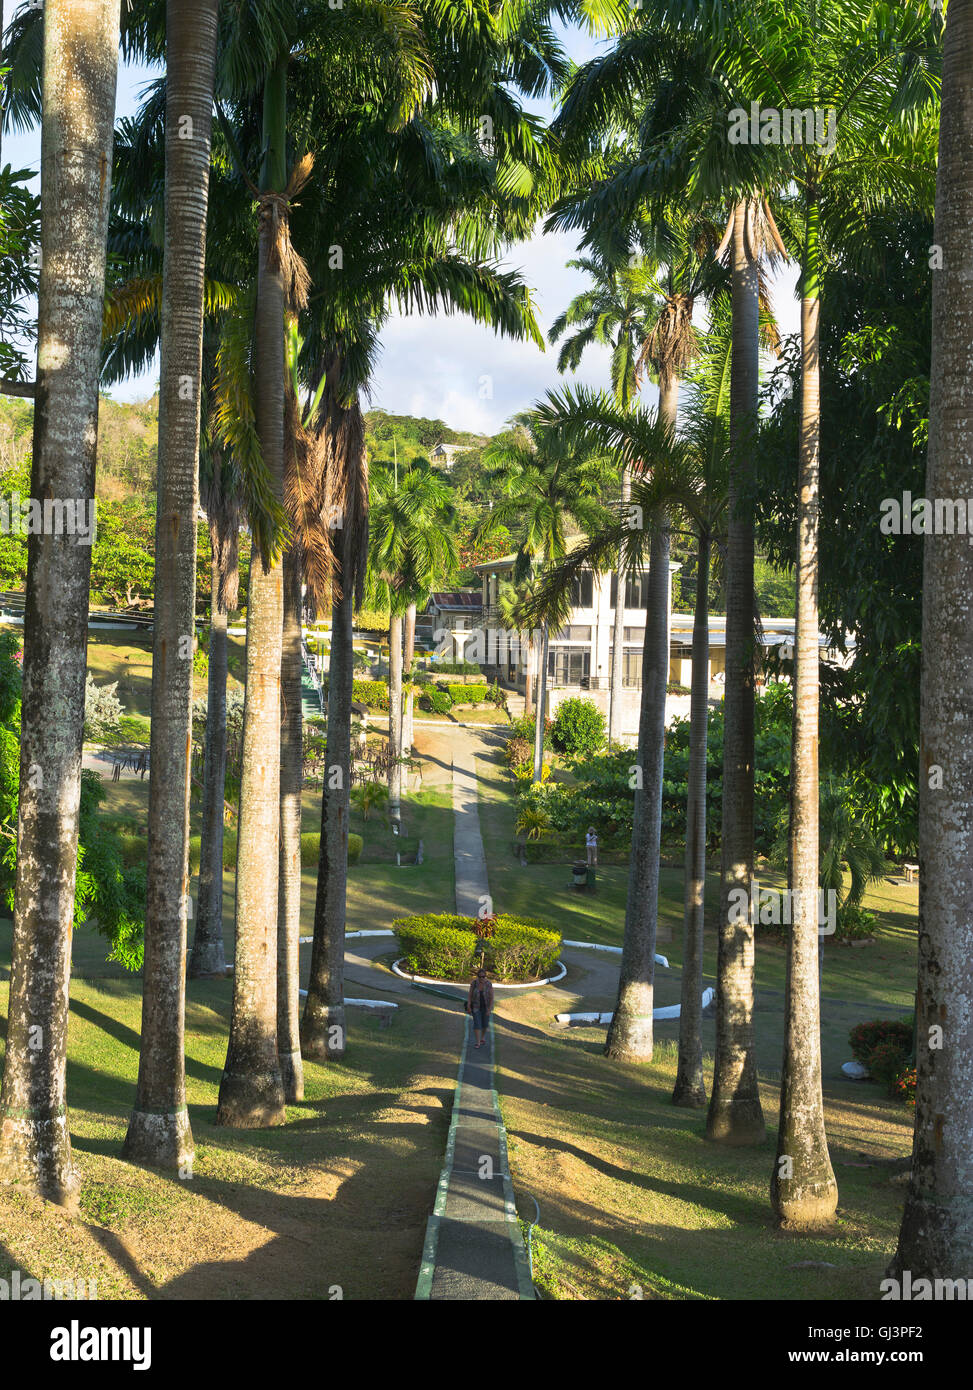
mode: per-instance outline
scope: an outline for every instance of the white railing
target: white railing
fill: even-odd
[[[323,717],[326,711],[325,702],[322,685],[319,674],[316,668],[316,661],[311,655],[305,639],[302,632],[301,643],[301,654],[303,663],[312,685],[318,696],[320,711]]]

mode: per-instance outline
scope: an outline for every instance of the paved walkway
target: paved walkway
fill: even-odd
[[[415,1299],[447,1301],[532,1299],[534,1295],[507,1160],[506,1137],[494,1083],[494,1039],[492,1022],[485,1048],[473,1048],[471,1021],[467,1018],[446,1153],[433,1212],[429,1219]],[[474,748],[469,734],[458,729],[452,743],[456,912],[475,917],[485,904],[492,911],[479,819]]]

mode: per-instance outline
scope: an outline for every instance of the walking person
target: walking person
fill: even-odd
[[[598,844],[596,832],[594,826],[589,826],[586,835],[587,863],[589,867],[597,867],[597,850]]]
[[[475,1039],[475,1049],[484,1045],[484,1037],[492,1010],[494,997],[493,986],[487,977],[485,969],[481,967],[472,980],[466,1005],[466,1010],[472,1017]]]

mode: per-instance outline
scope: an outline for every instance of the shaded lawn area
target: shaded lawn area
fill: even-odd
[[[516,804],[514,785],[503,764],[499,746],[478,751],[480,818],[491,886],[499,910],[554,919],[566,938],[620,946],[623,938],[629,865],[599,865],[596,894],[572,892],[569,858],[562,863],[519,865],[510,848],[515,838]],[[874,945],[852,947],[824,939],[824,996],[865,1004],[867,1018],[886,1005],[894,1012],[913,1008],[916,970],[918,885],[895,886],[883,880],[869,887],[864,905],[878,915],[882,928]],[[659,949],[676,971],[682,962],[683,898],[683,868],[663,866],[660,871]],[[786,966],[786,948],[775,935],[758,934],[756,974],[758,989],[783,991]],[[707,928],[704,961],[704,986],[715,983],[719,875],[707,873]],[[786,887],[784,876],[768,869],[760,871],[760,881],[769,887]],[[678,1002],[678,993],[663,1003]],[[660,986],[664,971],[656,979]]]
[[[348,1058],[340,1065],[305,1064],[306,1101],[289,1108],[285,1127],[249,1132],[215,1128],[215,1109],[227,1038],[233,979],[187,982],[187,1091],[197,1153],[191,1182],[133,1167],[119,1159],[137,1074],[142,981],[105,961],[105,942],[93,929],[81,927],[74,933],[68,1083],[72,1138],[83,1184],[79,1213],[73,1218],[11,1189],[0,1195],[0,1278],[16,1267],[35,1276],[97,1278],[100,1298],[330,1298],[339,1286],[345,1298],[411,1299],[445,1145],[462,1025],[456,1010],[429,999],[380,1014],[350,1009]],[[429,791],[405,802],[409,842],[421,834],[427,850],[422,868],[396,868],[391,833],[373,819],[364,827],[367,851],[349,874],[349,929],[387,925],[398,913],[438,910],[453,893],[451,805],[445,792]],[[105,809],[113,815],[147,805],[148,783],[111,783]],[[11,923],[0,920],[0,1025],[5,1035]],[[233,959],[233,872],[227,874],[225,933],[228,959]],[[302,931],[313,926],[314,874],[304,871]],[[382,999],[381,975],[370,985],[356,979],[350,994]],[[308,795],[304,828],[318,827],[319,798]],[[301,951],[305,985],[310,946]]]
[[[865,1018],[905,1016],[912,1009],[915,981],[917,886],[895,887],[883,881],[872,888],[865,902],[882,924],[875,944],[857,949],[825,941],[822,1017],[822,1051],[827,1127],[840,1196],[837,1226],[827,1237],[802,1238],[775,1232],[769,1204],[783,1039],[785,946],[773,936],[757,940],[755,1042],[768,1141],[758,1150],[726,1150],[704,1140],[705,1113],[672,1107],[679,1021],[656,1021],[656,1058],[649,1066],[620,1065],[603,1057],[604,1028],[561,1029],[552,1021],[555,1010],[612,1009],[615,995],[590,992],[594,973],[573,967],[560,989],[501,1000],[497,1011],[498,1085],[510,1138],[511,1166],[521,1217],[532,1222],[536,1197],[542,1214],[534,1236],[537,1280],[553,1298],[626,1299],[637,1285],[648,1298],[875,1299],[898,1233],[905,1187],[891,1179],[908,1165],[914,1112],[886,1097],[877,1084],[848,1082],[839,1068],[849,1058],[848,1031]],[[595,897],[571,892],[569,864],[519,866],[511,853],[515,816],[514,787],[494,748],[478,756],[481,819],[491,884],[499,909],[552,918],[568,938],[621,945],[628,866],[602,866]],[[662,868],[660,900],[661,951],[671,964],[656,971],[656,1006],[680,1002],[683,870]],[[718,876],[710,874],[703,986],[715,983]],[[711,1082],[716,1023],[710,1018],[702,1025],[707,1085]],[[789,1268],[805,1261],[823,1262],[836,1268]],[[768,885],[783,886],[781,875],[760,874]]]
[[[151,702],[152,635],[136,635],[91,631],[88,636],[87,666],[96,684],[101,685],[118,682],[117,695],[125,714],[149,718]],[[230,664],[243,676],[245,672],[245,639],[241,637],[228,637]],[[227,684],[228,693],[243,695],[243,683],[230,671]],[[195,697],[205,696],[207,688],[206,677],[197,675],[194,681]]]
[[[383,1014],[350,1009],[348,1058],[340,1065],[305,1064],[306,1100],[289,1108],[286,1126],[249,1132],[215,1128],[215,1110],[227,1038],[233,979],[187,982],[187,1092],[197,1153],[192,1181],[182,1181],[124,1163],[119,1156],[137,1079],[142,980],[105,961],[106,944],[94,928],[80,927],[73,933],[68,1098],[74,1156],[83,1181],[79,1212],[72,1217],[13,1189],[0,1192],[0,1278],[15,1267],[35,1277],[95,1278],[103,1298],[331,1298],[339,1286],[345,1298],[411,1299],[445,1146],[462,1025],[456,1010],[427,997]],[[349,870],[348,928],[387,927],[398,914],[451,908],[454,896],[451,796],[432,788],[404,799],[404,840],[398,841],[376,817],[364,824],[354,815],[351,828],[366,837],[362,859]],[[105,815],[146,815],[149,785],[148,780],[106,783]],[[0,920],[0,1032],[5,1036],[11,936],[10,920]],[[312,932],[316,872],[305,868],[302,884],[302,933]],[[227,959],[233,959],[234,873],[225,874],[224,925]],[[320,794],[309,790],[304,797],[304,830],[320,827]],[[350,995],[383,999],[381,974],[365,984],[358,970]],[[414,848],[423,838],[423,866],[396,867],[396,847]],[[305,986],[311,947],[300,951]]]
[[[678,1109],[669,1102],[675,1077],[677,1021],[657,1025],[657,1055],[650,1066],[620,1065],[602,1056],[604,1029],[555,1030],[550,1000],[537,995],[497,1009],[498,1083],[509,1138],[511,1167],[521,1218],[534,1221],[534,1197],[541,1215],[534,1234],[535,1276],[549,1297],[602,1300],[627,1299],[638,1285],[646,1298],[760,1299],[875,1299],[897,1236],[905,1190],[894,1178],[908,1167],[913,1115],[871,1084],[847,1082],[835,1074],[841,1049],[824,1038],[826,1118],[831,1154],[840,1193],[837,1225],[830,1234],[811,1237],[778,1234],[771,1218],[769,1192],[777,1119],[778,1089],[770,1078],[779,1068],[780,1010],[761,1009],[757,1017],[758,1063],[768,1140],[758,1149],[727,1149],[704,1140],[705,1112]],[[711,1076],[713,1023],[704,1027],[707,1082]],[[808,1260],[835,1267],[795,1268]]]

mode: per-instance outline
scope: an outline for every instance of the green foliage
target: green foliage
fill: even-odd
[[[364,820],[368,820],[375,809],[384,814],[389,795],[388,786],[384,783],[373,781],[368,781],[351,789],[350,796],[351,802],[360,812]]]
[[[419,698],[419,706],[424,711],[441,715],[448,714],[452,708],[453,700],[449,691],[436,688],[424,689]]]
[[[357,631],[388,634],[390,623],[390,612],[366,608],[362,608],[356,612],[353,623]]]
[[[446,688],[453,705],[468,704],[477,705],[484,702],[487,698],[488,686],[484,683],[467,685],[455,684],[449,684]]]
[[[224,827],[222,862],[224,870],[231,870],[235,868],[237,855],[237,830],[232,827]],[[189,843],[189,868],[191,874],[199,873],[201,849],[201,838],[199,834],[190,836]]]
[[[479,924],[476,919],[455,914],[426,914],[394,921],[392,925],[403,953],[405,967],[411,972],[439,979],[460,979],[471,974],[476,966],[477,946],[481,947],[484,967],[502,980],[525,980],[543,977],[552,971],[559,955],[561,940],[560,933],[549,923],[537,919],[519,918],[500,913],[491,923],[492,933],[488,936],[477,931]]]
[[[348,838],[348,852],[347,861],[349,865],[353,865],[357,863],[361,855],[363,847],[363,837],[350,831]]]
[[[572,698],[562,702],[559,706],[554,720],[551,738],[554,748],[570,756],[581,757],[591,755],[604,746],[606,735],[605,717],[592,701],[581,698]]]
[[[383,712],[389,712],[389,696],[387,684],[380,680],[353,679],[352,700]],[[329,678],[326,674],[322,679],[322,686],[326,697],[329,689]]]
[[[85,701],[84,736],[87,741],[117,733],[122,715],[122,705],[117,696],[118,681],[101,686],[96,685],[89,670],[86,676]]]
[[[524,715],[510,721],[510,737],[526,740],[533,749],[536,731],[536,719],[532,716]],[[552,722],[548,717],[545,721],[544,732],[544,747],[549,746],[551,732],[553,727]]]
[[[477,663],[465,661],[436,661],[432,669],[435,675],[482,675],[482,669]]]
[[[116,830],[101,818],[98,808],[106,795],[99,775],[84,769],[81,775],[77,869],[75,888],[75,922],[95,927],[109,942],[108,958],[131,970],[140,968],[142,960],[145,891],[145,871],[139,864],[124,864],[124,845]],[[7,842],[0,860],[0,891],[9,910],[14,906],[20,766],[21,673],[15,658],[19,639],[11,633],[0,633],[0,833]]]

